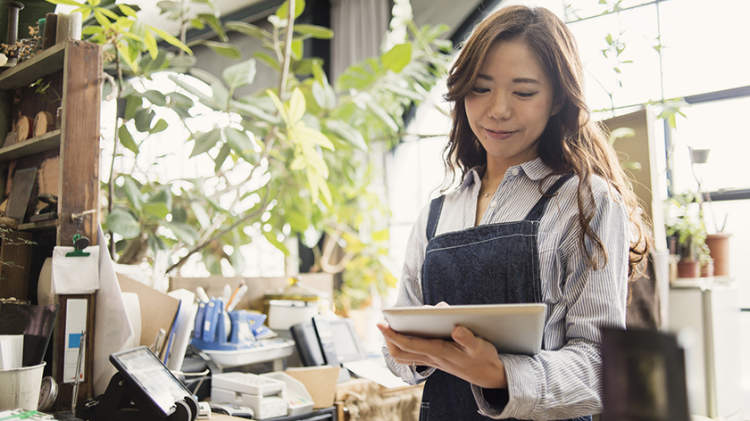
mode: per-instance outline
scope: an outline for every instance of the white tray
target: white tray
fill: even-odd
[[[214,350],[201,350],[211,357],[214,362],[221,368],[227,368],[269,361],[287,357],[292,354],[295,346],[292,340],[277,338],[260,341],[261,345],[250,349],[226,351]]]

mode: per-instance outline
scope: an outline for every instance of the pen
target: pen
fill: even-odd
[[[76,368],[75,373],[75,378],[72,392],[72,396],[71,411],[75,417],[75,412],[77,404],[78,394],[82,365],[82,359],[84,351],[86,332],[87,331],[83,331],[80,337]]]
[[[237,305],[246,292],[248,288],[245,284],[242,284],[235,292],[230,300],[230,302],[227,307],[227,312],[229,312],[233,310]]]

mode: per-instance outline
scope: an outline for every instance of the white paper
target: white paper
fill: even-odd
[[[53,251],[52,276],[53,288],[56,294],[87,294],[96,291],[99,287],[99,246],[93,246],[87,247],[84,251],[90,254],[86,256],[66,257],[67,253],[74,251],[74,247],[56,246]]]
[[[24,336],[22,334],[18,335],[0,335],[0,369],[6,370],[19,368],[22,367],[23,343]]]
[[[138,321],[129,321],[128,314],[121,290],[115,274],[114,265],[108,251],[104,247],[98,263],[98,269],[100,280],[100,288],[97,295],[94,341],[94,356],[93,367],[94,393],[98,395],[104,393],[111,377],[117,371],[108,360],[110,354],[126,349],[133,343],[140,344],[140,309],[138,304]],[[98,231],[98,244],[106,244],[106,240],[100,225]],[[132,323],[138,323],[138,332],[136,337]]]
[[[343,366],[351,371],[359,377],[371,380],[387,388],[392,388],[408,386],[408,383],[392,373],[387,366],[383,356],[370,358],[343,363]]]
[[[84,376],[86,356],[85,355],[85,342],[82,348],[80,343],[81,337],[86,328],[88,304],[85,298],[78,299],[68,298],[66,302],[65,338],[63,376],[64,383],[71,383],[75,382],[77,364],[79,358],[78,353],[84,353],[81,357],[80,376],[80,382],[86,381]]]
[[[171,297],[182,300],[175,322],[174,333],[174,338],[170,338],[172,342],[167,362],[167,367],[171,370],[181,370],[186,350],[191,338],[191,331],[192,331],[197,310],[197,304],[194,303],[195,299],[194,293],[183,289],[179,289],[168,293]]]

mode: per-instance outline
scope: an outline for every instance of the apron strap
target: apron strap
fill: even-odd
[[[547,204],[550,198],[554,196],[558,189],[567,181],[573,176],[572,172],[571,174],[565,174],[559,177],[557,181],[551,186],[547,190],[531,210],[526,217],[525,220],[530,221],[539,221],[544,213]]]
[[[441,195],[431,201],[426,231],[427,241],[431,240],[435,235],[438,223],[442,209],[445,197],[445,195]]]

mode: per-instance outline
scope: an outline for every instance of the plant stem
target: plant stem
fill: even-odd
[[[279,98],[283,101],[285,92],[286,82],[290,65],[291,47],[293,36],[293,29],[295,6],[295,0],[288,0],[288,14],[284,50],[279,87]]]

